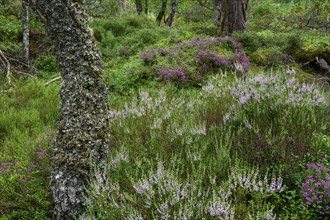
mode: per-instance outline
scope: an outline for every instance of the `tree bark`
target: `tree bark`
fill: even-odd
[[[22,17],[23,35],[23,55],[25,60],[28,61],[29,59],[29,29],[28,24],[29,20],[28,7],[28,3],[26,0],[22,0]]]
[[[142,0],[138,0],[134,1],[136,2],[136,9],[138,14],[140,15],[142,12],[143,11]]]
[[[231,0],[233,1],[228,1],[228,32],[230,36],[234,31],[247,29],[246,28],[246,23],[245,12],[246,8],[245,4],[246,0]]]
[[[88,190],[90,178],[95,178],[94,168],[96,164],[100,170],[104,172],[108,152],[109,142],[109,109],[107,103],[108,99],[107,90],[104,83],[103,77],[104,73],[101,55],[93,38],[87,23],[87,16],[82,6],[69,0],[30,0],[30,4],[42,14],[46,21],[45,25],[48,33],[56,45],[57,59],[62,78],[61,95],[61,100],[59,116],[56,126],[56,131],[57,135],[54,142],[51,160],[52,165],[51,172],[51,188],[53,192],[54,210],[54,219],[74,219],[83,215],[87,207]]]
[[[226,27],[227,28],[227,32],[230,36],[234,31],[240,30],[242,30],[246,29],[246,12],[248,4],[248,0],[214,0],[214,3],[216,11],[216,17],[215,22],[218,27],[219,25],[219,35],[221,35]]]
[[[156,19],[156,20],[159,26],[161,22],[161,21],[165,15],[166,8],[167,4],[167,0],[162,0],[162,5],[159,13],[158,14],[157,18]]]
[[[169,17],[165,20],[167,21],[165,22],[168,27],[172,27],[174,19],[174,18],[176,11],[176,0],[171,0],[171,5]]]

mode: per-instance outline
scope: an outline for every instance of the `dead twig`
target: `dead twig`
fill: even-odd
[[[10,69],[10,64],[3,52],[0,49],[0,59],[3,65],[6,70],[6,74],[5,75],[8,81],[8,84],[11,86],[15,87],[15,85],[11,80],[11,74],[12,76]]]
[[[56,81],[61,79],[61,76],[59,76],[55,78],[50,80],[45,83],[45,86],[47,86],[52,83]]]
[[[22,69],[24,68],[18,68],[24,66],[26,68],[31,69],[33,73],[37,73],[38,74],[39,72],[34,66],[28,63],[23,60],[22,60],[18,57],[16,57],[10,54],[6,54],[4,51],[3,54],[6,58],[9,63],[15,63],[11,65],[11,67],[12,73],[17,74],[26,75],[30,77],[36,77],[28,73],[21,71],[17,70],[17,68]]]

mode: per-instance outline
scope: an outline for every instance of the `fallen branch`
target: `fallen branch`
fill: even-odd
[[[5,75],[8,81],[8,84],[12,86],[16,86],[15,85],[11,80],[11,74],[12,76],[10,69],[10,64],[3,52],[0,49],[0,59],[3,65],[6,70],[6,74]]]
[[[24,75],[34,78],[37,77],[25,71],[22,71],[27,69],[34,74],[38,74],[39,72],[34,66],[21,59],[20,57],[16,57],[3,51],[2,50],[2,54],[0,57],[0,65],[2,62],[2,66],[5,66],[6,69],[9,63],[11,75],[13,76],[13,77],[17,75]],[[3,57],[5,57],[6,61],[5,62]]]
[[[46,82],[45,85],[46,86],[47,86],[52,83],[56,81],[61,79],[61,76],[59,76],[55,78]]]

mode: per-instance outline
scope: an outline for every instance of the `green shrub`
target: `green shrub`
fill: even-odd
[[[40,56],[38,56],[34,61],[33,59],[33,64],[40,72],[45,73],[43,72],[52,73],[58,73],[59,71],[57,63],[56,56],[52,54],[48,54],[50,55]]]
[[[17,160],[13,161],[1,160],[0,171],[0,190],[1,194],[0,203],[0,214],[8,219],[50,219],[52,214],[51,207],[51,194],[48,181],[49,171],[48,145],[52,137],[49,131],[44,137],[41,137],[37,152],[29,158],[32,163],[24,164],[29,161],[26,157],[23,161]]]
[[[265,66],[275,66],[292,63],[292,62],[301,60],[300,55],[299,55],[303,49],[304,42],[302,33],[297,32],[287,33],[277,33],[270,31],[252,32],[254,31],[247,31],[243,32],[236,32],[234,35],[235,40],[242,43],[243,47],[247,52],[250,57],[252,62],[258,65]]]

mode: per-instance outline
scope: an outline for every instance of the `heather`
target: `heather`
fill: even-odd
[[[173,47],[171,47],[166,49],[161,47],[155,48],[149,48],[145,51],[141,52],[140,58],[145,66],[149,66],[148,72],[156,72],[152,77],[156,79],[156,80],[181,86],[188,84],[192,85],[196,85],[203,81],[206,76],[212,74],[216,74],[225,69],[238,70],[243,77],[247,76],[250,66],[249,58],[241,48],[241,45],[232,38],[228,37],[206,38],[198,37],[188,41],[183,42]]]
[[[103,1],[98,7],[89,9],[93,34],[101,50],[104,62],[105,80],[109,90],[111,148],[105,173],[101,173],[95,164],[97,178],[91,183],[87,217],[91,219],[311,219],[330,219],[330,125],[329,86],[326,73],[312,65],[302,65],[318,56],[329,62],[330,51],[328,29],[323,28],[327,16],[326,1],[282,1],[278,0],[254,1],[248,12],[248,30],[228,36],[217,36],[218,29],[209,19],[213,16],[208,9],[190,1],[183,1],[173,28],[157,25],[154,18],[158,8],[156,1],[150,1],[150,14],[138,16],[132,12],[132,2],[123,12],[115,1]],[[45,86],[47,81],[59,76],[55,52],[37,16],[31,14],[31,46],[34,52],[29,69],[21,59],[21,27],[19,1],[15,0],[6,7],[0,4],[0,50],[4,52],[11,64],[11,84],[0,67],[0,219],[52,219],[52,198],[49,183],[52,144],[56,135],[54,131],[60,102],[60,80]],[[309,27],[304,26],[311,14],[310,20]]]

